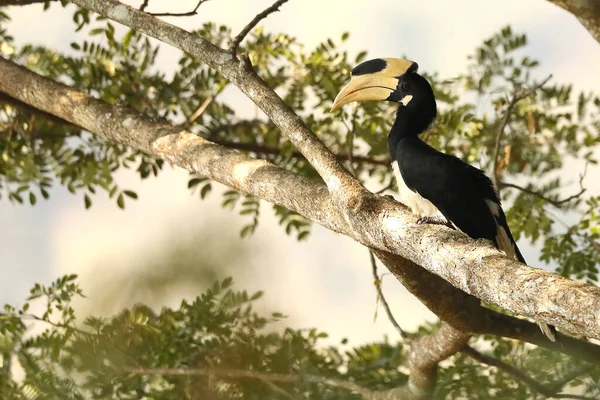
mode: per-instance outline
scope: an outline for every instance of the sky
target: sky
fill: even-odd
[[[35,207],[15,205],[0,200],[0,252],[4,276],[0,283],[0,304],[21,302],[35,282],[48,283],[62,274],[78,273],[89,303],[102,298],[107,280],[116,277],[131,279],[158,254],[156,249],[166,243],[193,242],[195,238],[213,234],[219,238],[211,247],[228,249],[228,243],[248,253],[234,275],[239,289],[265,290],[265,296],[258,305],[259,312],[279,311],[289,316],[285,324],[298,328],[316,327],[329,333],[332,343],[346,337],[355,345],[388,337],[398,339],[395,331],[380,309],[375,319],[376,298],[367,250],[349,239],[316,226],[308,240],[300,243],[285,235],[267,206],[254,237],[240,241],[239,232],[244,223],[236,213],[220,208],[219,188],[204,202],[187,190],[188,173],[176,168],[167,168],[158,178],[141,182],[131,172],[118,173],[120,187],[136,190],[140,200],[128,202],[125,212],[104,196],[97,196],[91,209],[85,211],[81,196],[74,196],[58,186],[52,191],[50,200],[39,202]],[[544,0],[445,0],[352,2],[345,0],[291,0],[264,22],[265,30],[283,31],[296,37],[309,48],[330,37],[338,38],[345,31],[351,32],[347,47],[354,52],[366,49],[371,57],[407,57],[418,62],[422,71],[437,72],[445,79],[465,71],[468,55],[485,39],[511,23],[514,32],[526,32],[529,38],[528,55],[541,61],[537,76],[540,80],[552,72],[554,81],[574,84],[576,89],[600,93],[600,46],[573,16]],[[12,22],[7,27],[18,43],[36,43],[67,52],[73,39],[72,6],[65,9],[54,5],[44,14],[40,5],[9,9]],[[271,4],[270,0],[212,0],[202,5],[198,16],[166,19],[189,30],[207,21],[228,24],[237,32],[259,12]],[[435,317],[389,275],[384,278],[383,289],[399,323],[411,331],[424,321],[434,321]],[[181,285],[166,285],[157,303],[177,306],[182,297],[192,297],[196,291]],[[187,11],[193,8],[195,0],[176,1],[151,0],[149,11]],[[175,67],[181,51],[163,45],[156,67],[168,72]],[[245,112],[254,113],[253,104],[232,93],[230,101]],[[536,261],[540,251],[525,242],[520,242],[525,258]],[[571,162],[565,168],[565,174],[579,174],[581,163]],[[586,182],[597,185],[593,177]]]

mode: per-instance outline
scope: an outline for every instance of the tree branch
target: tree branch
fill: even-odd
[[[474,360],[486,365],[498,368],[498,369],[511,376],[516,380],[528,386],[534,391],[546,397],[553,398],[592,399],[589,397],[571,394],[557,393],[557,390],[545,386],[528,375],[524,372],[513,366],[493,357],[483,354],[471,347],[467,345],[460,351]],[[578,371],[576,376],[570,377],[567,382],[557,385],[559,391],[568,382],[585,372],[590,370],[588,366],[584,372]]]
[[[302,119],[251,69],[245,61],[237,59],[229,52],[218,47],[196,35],[121,3],[117,0],[71,0],[74,4],[98,13],[110,19],[169,44],[197,57],[231,81],[235,85],[263,111],[307,159],[323,179],[338,204],[351,208],[358,204],[360,198],[369,192],[337,161],[335,157],[326,147],[308,128]]]
[[[80,126],[95,134],[140,150],[233,188],[285,206],[337,232],[343,233],[369,247],[378,249],[377,256],[388,254],[389,259],[383,262],[431,309],[443,319],[464,331],[495,334],[524,340],[586,359],[598,359],[598,346],[565,337],[555,348],[531,323],[481,309],[477,300],[461,292],[428,271],[433,271],[461,289],[515,313],[538,318],[588,337],[599,337],[598,313],[589,310],[600,310],[600,289],[520,264],[502,255],[491,245],[472,240],[458,233],[439,226],[417,225],[413,216],[395,202],[387,198],[370,195],[363,196],[350,215],[342,213],[323,185],[262,161],[254,160],[216,145],[181,129],[148,119],[125,107],[112,106],[63,85],[42,77],[0,58],[0,73],[6,78],[0,81],[0,90],[22,101]],[[285,130],[304,130],[303,125],[292,124],[280,114],[277,105],[266,104],[270,113],[276,116]],[[128,9],[123,6],[114,12],[129,21],[138,21],[149,16],[131,18]],[[243,69],[234,77],[248,89],[245,73],[252,73]],[[160,29],[177,29],[163,22],[152,19]],[[411,259],[424,266],[427,272],[401,257]],[[336,168],[320,165],[321,170],[330,171]],[[196,49],[188,39],[185,46]],[[451,302],[452,297],[463,301]]]
[[[399,333],[402,339],[410,345],[409,360],[409,374],[408,389],[418,398],[429,398],[435,388],[439,363],[454,355],[465,346],[470,337],[468,333],[457,330],[444,322],[438,331],[414,340],[399,326],[389,306],[381,288],[381,282],[377,272],[377,267],[374,252],[369,250],[374,282],[378,295],[378,300],[382,302],[389,320]]]
[[[280,10],[278,8],[289,0],[277,0],[274,4],[267,8],[263,11],[255,16],[253,20],[245,26],[239,34],[235,36],[230,45],[229,49],[234,56],[236,55],[238,47],[251,30],[262,20],[266,18],[270,14]]]
[[[369,250],[369,253],[374,283],[377,293],[377,301],[383,305],[385,311],[388,318],[399,334],[402,339],[406,340],[410,340],[409,336],[400,326],[396,320],[384,295],[381,287],[381,283],[382,283],[377,271],[377,266],[375,256],[372,250]]]
[[[445,360],[460,351],[467,343],[471,335],[456,329],[447,324],[443,324],[438,331],[420,338],[411,344],[411,350],[409,358],[410,371],[409,382],[409,388],[415,392],[422,395],[429,395],[435,387],[438,365],[441,361]]]
[[[244,379],[255,379],[272,383],[302,383],[300,382],[319,384],[343,389],[359,394],[366,400],[393,400],[399,398],[409,400],[415,400],[420,399],[420,396],[415,396],[405,387],[381,391],[374,391],[343,379],[312,375],[297,375],[255,371],[227,368],[133,368],[124,370],[127,374],[136,375],[184,376],[213,376],[223,378]]]
[[[511,183],[500,181],[498,188],[507,187],[513,188],[530,195],[541,199],[552,205],[557,208],[559,208],[563,205],[573,200],[578,198],[585,193],[586,189],[582,187],[580,188],[579,192],[560,200],[550,198],[537,191],[524,187]]]
[[[58,1],[56,0],[0,0],[0,7],[5,6],[22,6],[41,3],[45,3],[47,1]]]
[[[211,140],[213,142],[227,148],[236,149],[252,153],[266,155],[281,155],[281,148],[271,147],[255,143],[243,143],[218,140]],[[390,160],[386,157],[373,157],[353,155],[352,158],[354,162],[383,166],[390,166]],[[350,154],[337,154],[335,158],[339,161],[346,161],[350,159]],[[292,157],[306,160],[304,156],[298,151],[291,152]],[[393,185],[393,180],[390,185],[386,186],[386,190]]]
[[[268,380],[263,379],[259,379],[268,386],[275,392],[281,395],[289,400],[298,400],[297,398],[293,396],[289,393],[272,382]]]
[[[209,0],[198,0],[197,4],[196,5],[193,10],[186,12],[176,13],[164,12],[156,13],[152,12],[148,12],[148,14],[153,16],[156,17],[161,17],[172,16],[176,17],[187,16],[192,16],[197,14],[197,11],[202,4],[208,1]],[[140,11],[144,11],[147,6],[148,6],[148,1],[150,0],[145,0],[141,7],[140,6]]]
[[[503,119],[497,134],[496,137],[492,159],[493,159],[493,170],[492,172],[493,182],[498,192],[500,191],[499,180],[501,173],[499,166],[499,156],[501,144],[506,128],[513,113],[515,107],[518,102],[532,95],[551,79],[552,75],[549,75],[545,80],[528,90],[522,91],[514,94],[508,105]]]
[[[600,2],[597,0],[547,0],[550,2],[562,8],[575,16],[594,38],[600,43]]]

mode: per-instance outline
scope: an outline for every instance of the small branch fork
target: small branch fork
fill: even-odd
[[[569,203],[569,202],[578,198],[585,193],[586,189],[584,188],[580,188],[579,192],[563,199],[559,200],[555,200],[548,197],[541,193],[531,189],[511,183],[499,181],[499,188],[507,187],[516,189],[522,192],[539,198],[545,201],[555,207],[559,208],[563,205]]]
[[[499,192],[499,180],[500,176],[499,165],[499,156],[501,144],[506,128],[513,113],[515,107],[518,102],[536,93],[536,91],[543,87],[552,77],[552,75],[550,75],[540,83],[536,85],[531,89],[515,93],[509,103],[501,125],[496,137],[493,155],[493,182]]]
[[[545,201],[555,207],[559,209],[563,205],[582,196],[586,191],[583,185],[583,181],[587,173],[588,163],[586,162],[583,173],[580,174],[579,185],[579,191],[572,195],[560,200],[552,199],[545,195],[539,192],[525,187],[510,183],[499,181],[498,190],[504,187],[508,187],[516,189],[525,193],[539,198]]]
[[[197,14],[197,11],[201,5],[210,0],[199,0],[193,10],[187,12],[177,13],[164,12],[160,13],[147,13],[150,15],[157,17],[174,16],[172,17],[192,16]],[[140,11],[145,11],[149,4],[149,0],[144,0],[140,7]]]
[[[249,33],[260,21],[264,19],[269,15],[279,10],[279,6],[280,7],[289,0],[277,0],[275,3],[257,15],[241,30],[239,34],[235,36],[231,43],[229,47],[229,51],[235,56],[240,44]]]

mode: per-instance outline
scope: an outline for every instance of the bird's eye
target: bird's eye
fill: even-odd
[[[406,82],[401,82],[400,86],[400,90],[406,92],[404,91],[408,91],[410,89],[410,85]]]

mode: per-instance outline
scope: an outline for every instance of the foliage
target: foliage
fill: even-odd
[[[507,121],[497,157],[500,162],[494,163],[495,140],[503,124],[512,93],[519,93],[532,88],[538,62],[525,55],[526,36],[506,28],[486,41],[469,57],[467,73],[446,81],[425,72],[434,87],[441,112],[425,137],[432,145],[489,171],[495,164],[501,182],[518,182],[525,190],[501,186],[503,195],[512,205],[507,215],[515,236],[541,242],[543,261],[556,266],[562,275],[597,282],[599,255],[598,198],[576,196],[565,202],[562,166],[568,158],[583,159],[595,165],[594,153],[600,140],[600,99],[592,93],[574,94],[571,85],[549,82],[538,93],[519,101]],[[183,54],[172,77],[152,68],[160,49],[141,34],[131,31],[121,32],[103,18],[91,16],[79,9],[74,15],[75,29],[88,34],[76,36],[67,55],[35,45],[15,46],[13,39],[2,26],[9,16],[0,13],[0,46],[3,55],[36,71],[112,103],[121,102],[155,118],[182,125],[210,140],[245,151],[300,174],[316,177],[315,172],[271,122],[260,117],[247,118],[230,107],[224,94],[230,83],[191,55]],[[331,150],[348,160],[349,154],[365,156],[353,162],[353,171],[370,186],[392,182],[391,170],[383,160],[388,159],[386,135],[393,119],[383,103],[368,103],[353,111],[327,112],[338,90],[347,80],[351,67],[366,58],[366,51],[353,57],[343,48],[350,35],[344,33],[339,40],[329,39],[310,51],[288,35],[269,33],[259,28],[250,34],[244,48],[262,79],[275,88]],[[86,208],[92,205],[94,193],[101,188],[116,200],[119,207],[125,207],[126,198],[137,199],[136,192],[121,189],[113,176],[121,169],[135,169],[142,180],[159,174],[163,162],[107,141],[21,105],[6,103],[0,106],[0,194],[14,202],[35,204],[40,195],[45,199],[55,181],[83,197]],[[249,219],[242,228],[241,236],[252,235],[260,221],[260,200],[229,190],[224,193],[223,207],[235,208],[238,203],[240,214]],[[293,212],[273,206],[286,232],[302,239],[310,233],[310,222]],[[195,33],[218,45],[225,46],[232,35],[228,27],[206,23]],[[203,177],[191,176],[188,186],[204,199],[211,193],[212,184]],[[557,226],[556,211],[574,211],[580,220]],[[571,174],[567,183],[580,178]]]
[[[289,328],[279,331],[273,329],[272,323],[285,321],[282,313],[273,313],[267,317],[257,314],[251,306],[263,294],[234,290],[231,277],[215,282],[206,292],[194,299],[181,301],[179,308],[155,310],[140,304],[109,318],[86,317],[82,322],[76,318],[70,301],[82,295],[74,275],[59,278],[49,286],[35,285],[26,303],[20,308],[6,305],[0,316],[0,351],[4,373],[0,377],[0,397],[15,399],[133,399],[141,398],[164,399],[210,398],[215,399],[286,399],[280,392],[272,390],[274,385],[296,398],[325,399],[359,399],[359,395],[325,382],[329,378],[351,382],[372,390],[386,390],[406,384],[407,353],[402,343],[392,343],[387,340],[351,348],[344,342],[337,347],[322,344],[327,335],[314,329],[297,330]],[[462,354],[440,369],[436,398],[520,398],[536,398],[535,392],[497,369],[480,365]],[[581,364],[556,353],[511,341],[490,338],[480,343],[481,348],[493,346],[493,355],[528,372],[542,383],[553,383],[581,368]],[[580,374],[573,384],[587,389],[587,395],[600,396],[600,372],[598,368]],[[159,369],[197,371],[189,375],[159,375]],[[295,377],[295,382],[281,382],[276,380],[277,374]],[[262,374],[260,379],[244,377],[243,370]],[[321,377],[322,383],[310,383],[302,377]],[[429,333],[435,326],[419,330],[418,335]],[[42,315],[32,314],[32,309],[44,309]],[[228,370],[227,376],[217,374]]]
[[[359,397],[335,385],[305,381],[302,376],[316,376],[353,382],[371,390],[383,390],[406,384],[407,354],[403,345],[385,340],[355,348],[323,345],[326,335],[314,329],[277,331],[272,323],[281,321],[281,315],[261,316],[251,308],[260,295],[233,290],[231,279],[220,281],[198,298],[182,302],[179,308],[156,310],[140,304],[109,318],[76,318],[70,300],[82,294],[72,275],[45,286],[37,285],[23,307],[6,306],[0,317],[0,350],[3,372],[0,376],[0,398],[22,399],[197,398],[286,398],[274,385],[296,398],[329,399]],[[578,173],[566,172],[563,165],[574,158],[594,165],[600,139],[600,99],[593,93],[575,93],[571,85],[551,81],[511,107],[511,99],[542,82],[536,71],[539,63],[526,55],[527,37],[506,27],[474,50],[464,74],[447,80],[425,70],[438,99],[439,116],[424,137],[431,145],[481,167],[499,179],[502,198],[510,205],[507,215],[514,234],[538,243],[542,249],[541,259],[566,276],[597,283],[600,260],[600,199],[568,186],[571,182],[585,183]],[[8,15],[0,11],[0,54],[39,73],[115,104],[125,104],[151,117],[169,121],[217,143],[249,153],[297,173],[318,179],[314,170],[272,123],[259,115],[243,115],[228,102],[229,83],[194,57],[182,54],[175,71],[168,75],[154,68],[160,49],[140,33],[122,30],[84,10],[74,8],[72,48],[66,53],[35,45],[17,45],[6,28]],[[357,109],[328,112],[339,89],[346,83],[352,66],[366,59],[368,53],[350,54],[345,49],[348,33],[309,49],[287,34],[270,33],[258,28],[247,37],[244,47],[258,74],[303,118],[314,133],[374,191],[392,181],[388,160],[386,135],[393,119],[388,104],[368,103]],[[160,174],[164,162],[108,141],[5,97],[0,97],[0,198],[19,204],[48,198],[52,185],[60,184],[81,198],[88,209],[98,191],[106,191],[121,209],[138,194],[119,185],[114,175],[123,170],[135,170],[142,180]],[[540,398],[539,394],[512,376],[460,354],[441,365],[435,398]],[[526,372],[539,382],[550,387],[581,366],[574,359],[507,339],[481,338],[476,345],[497,358]],[[222,206],[238,210],[245,220],[240,236],[252,235],[258,227],[264,206],[258,199],[230,190],[223,192]],[[301,240],[309,236],[311,223],[301,216],[280,206],[271,206],[285,231]],[[592,397],[600,397],[600,372],[597,367],[566,383]],[[272,383],[267,380],[207,374],[210,369],[292,375],[297,381]],[[232,35],[228,27],[207,23],[194,32],[217,45],[226,46]],[[133,373],[141,368],[193,368],[204,373],[187,377]],[[212,193],[212,184],[207,178],[192,175],[187,186],[203,200]],[[436,327],[425,326],[417,334],[424,335]],[[29,311],[41,305],[41,316]],[[503,133],[496,153],[496,139]]]

